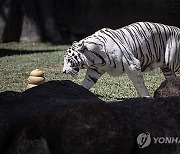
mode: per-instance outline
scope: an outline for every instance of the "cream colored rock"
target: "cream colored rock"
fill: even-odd
[[[38,69],[33,70],[30,74],[30,76],[40,77],[44,77],[44,72]]]
[[[44,73],[44,72],[38,69],[33,70],[30,74],[29,79],[28,77],[28,82],[27,89],[34,87],[41,84],[45,82]]]
[[[32,88],[38,85],[32,84],[28,84],[27,87],[27,89]]]
[[[37,85],[41,84],[45,82],[45,79],[43,77],[39,77],[31,76],[28,78],[28,82],[29,84],[33,84]]]

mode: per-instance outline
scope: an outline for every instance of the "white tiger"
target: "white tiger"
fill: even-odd
[[[124,73],[128,75],[132,81],[140,97],[149,97],[148,91],[144,83],[142,72],[146,71],[150,71],[158,67],[160,67],[166,79],[167,78],[175,76],[175,72],[180,71],[180,29],[173,26],[169,26],[157,23],[143,22],[137,22],[119,29],[113,30],[108,28],[104,28],[96,32],[90,36],[81,40],[78,42],[74,42],[70,48],[66,52],[64,56],[64,65],[63,72],[68,74],[75,75],[80,71],[78,69],[87,68],[86,76],[83,82],[82,86],[88,89],[90,89],[105,72],[106,72],[112,76],[118,76]]]

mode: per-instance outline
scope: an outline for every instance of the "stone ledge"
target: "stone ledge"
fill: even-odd
[[[50,81],[21,93],[15,92],[6,92],[0,93],[0,153],[21,154],[37,154],[41,153],[46,154],[71,153],[75,154],[86,153],[110,154],[109,153],[117,154],[121,153],[126,154],[138,154],[142,153],[151,154],[174,154],[179,152],[180,144],[154,144],[152,143],[147,147],[143,149],[138,148],[136,141],[137,137],[140,133],[149,132],[153,138],[153,136],[180,136],[180,114],[179,110],[180,106],[180,97],[160,98],[143,99],[141,98],[128,99],[120,102],[114,102],[106,103],[97,98],[95,95],[82,87],[70,81]]]

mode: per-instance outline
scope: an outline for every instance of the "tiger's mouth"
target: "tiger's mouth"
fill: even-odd
[[[79,68],[78,67],[73,69],[76,70],[74,71],[79,72]]]
[[[80,69],[77,67],[78,68],[73,68],[73,69],[66,72],[66,74],[70,74],[72,77],[73,75],[73,77],[78,75]]]

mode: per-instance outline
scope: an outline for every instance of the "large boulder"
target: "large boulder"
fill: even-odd
[[[180,97],[172,97],[168,98],[144,99],[141,98],[129,99],[119,102],[112,102],[108,104],[111,109],[113,114],[121,127],[126,127],[126,131],[124,135],[132,134],[134,139],[134,146],[130,153],[135,154],[179,154],[180,145],[178,142],[180,142],[180,138],[178,138],[177,144],[176,142],[164,143],[166,138],[171,140],[172,138],[176,140],[176,138],[180,136],[180,114],[179,110],[180,102]],[[139,136],[139,144],[136,143]],[[139,135],[144,136],[142,139]],[[147,137],[149,133],[149,138]],[[148,142],[149,139],[149,144]]]
[[[107,104],[98,99],[96,96],[81,86],[69,81],[52,81],[30,89],[22,93],[12,92],[5,92],[0,94],[0,133],[0,153],[23,154],[40,154],[38,153],[48,154],[71,153],[75,154],[84,153],[101,153],[105,154],[112,153],[116,154],[122,152],[125,154],[131,151],[133,144],[132,136],[127,137],[122,130],[125,128],[121,128],[112,114]]]
[[[179,154],[180,144],[170,143],[172,144],[166,144],[162,142],[162,138],[160,142],[155,143],[154,138],[155,137],[180,137],[180,116],[179,111],[180,101],[180,97],[160,98],[145,99],[139,98],[129,99],[117,102],[111,102],[107,103],[102,101],[86,89],[70,81],[51,81],[27,90],[21,93],[10,91],[0,93],[0,153],[5,154],[37,154],[41,153],[46,154],[57,154],[61,153],[65,154],[74,153],[72,154],[89,153],[108,154],[110,153],[117,154],[121,153],[126,154],[139,154],[143,153],[152,154]],[[137,141],[137,136],[139,140]]]
[[[176,96],[180,96],[180,77],[176,77],[168,79],[167,79],[161,83],[161,85],[159,87],[159,89],[158,87],[154,93],[154,96],[155,98],[160,97],[167,97]]]

